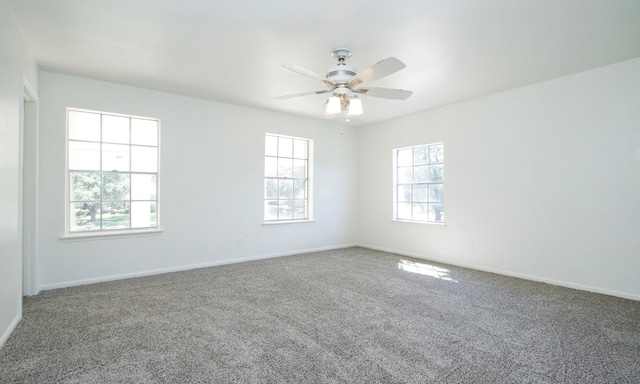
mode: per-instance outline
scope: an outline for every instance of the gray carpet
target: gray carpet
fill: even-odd
[[[25,300],[23,320],[0,353],[0,383],[489,383],[640,383],[640,302],[621,299],[403,257],[361,248],[337,250],[47,291]]]

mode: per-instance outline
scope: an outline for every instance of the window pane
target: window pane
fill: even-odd
[[[281,219],[293,219],[293,201],[291,200],[279,200],[278,209],[278,218]]]
[[[151,201],[151,207],[150,205],[151,215],[151,226],[153,227],[157,227],[158,218],[157,217],[157,204],[158,204],[157,200],[155,201]]]
[[[267,136],[269,135],[265,136],[265,155],[268,156],[277,156],[278,154],[278,138],[274,136]]]
[[[129,174],[109,173],[103,173],[103,193],[102,201],[109,201],[128,200],[130,193],[130,178]]]
[[[99,201],[101,197],[101,180],[100,173],[70,172],[70,197],[72,201]]]
[[[98,202],[87,202],[83,203],[70,203],[70,232],[101,230],[100,223],[101,216]]]
[[[420,221],[428,221],[429,217],[428,212],[429,212],[428,208],[428,204],[424,203],[414,203],[413,206],[413,220]]]
[[[429,158],[431,163],[440,163],[444,162],[444,157],[443,146],[441,143],[440,145],[436,145],[432,146],[429,147]]]
[[[420,147],[416,148],[413,148],[413,159],[414,165],[423,164],[427,164],[428,162],[428,147]]]
[[[100,142],[100,115],[95,113],[91,113],[75,111],[69,111],[68,117],[69,131],[69,140],[76,140],[91,141]]]
[[[429,221],[438,222],[444,222],[444,205],[439,203],[435,203],[437,204],[429,204]]]
[[[294,146],[293,157],[300,159],[306,159],[307,157],[307,141],[305,140],[295,140],[294,138]]]
[[[411,204],[409,203],[398,203],[397,214],[397,218],[399,219],[410,220],[412,219],[411,210]]]
[[[105,230],[121,229],[130,228],[130,219],[129,202],[107,202],[102,204],[102,229]]]
[[[287,198],[292,198],[293,196],[293,180],[289,180],[279,179],[279,197],[280,199]]]
[[[129,118],[125,117],[106,115],[102,115],[102,142],[116,143],[129,144],[130,140],[129,127]]]
[[[125,172],[129,171],[129,145],[103,144],[102,147],[102,170],[107,172],[116,171]]]
[[[266,157],[265,160],[265,177],[277,177],[278,169],[278,159],[275,157]]]
[[[79,141],[69,141],[69,154],[68,165],[70,170],[93,170],[100,171],[100,143],[95,143]]]
[[[278,201],[276,200],[265,200],[264,212],[264,216],[265,220],[277,220]]]
[[[397,197],[398,201],[402,202],[411,201],[412,199],[412,189],[411,185],[400,185],[398,186]]]
[[[131,209],[130,213],[131,217],[131,228],[141,228],[156,227],[156,218],[155,201],[136,201],[131,203]]]
[[[297,160],[293,160],[293,172],[292,177],[297,178],[306,178],[306,165],[307,161],[305,160],[301,160],[295,159]]]
[[[429,187],[429,201],[432,202],[443,202],[444,200],[444,185],[442,184],[431,184]]]
[[[140,119],[131,118],[131,144],[158,146],[158,121],[154,120]]]
[[[279,193],[278,184],[278,180],[276,179],[265,179],[265,198],[270,198],[277,199]]]
[[[397,165],[400,166],[411,166],[413,157],[412,153],[412,149],[405,149],[403,150],[399,150],[397,156]]]
[[[289,178],[293,177],[293,160],[289,158],[278,158],[278,177],[285,178]]]
[[[157,179],[156,175],[144,174],[131,174],[131,200],[156,200],[157,196]]]
[[[294,219],[304,219],[307,217],[306,204],[306,200],[294,200]]]
[[[423,166],[418,166],[414,167],[414,175],[413,182],[420,183],[428,182],[429,180],[429,166],[425,165]]]
[[[287,157],[292,158],[293,156],[293,139],[289,138],[279,137],[278,140],[278,156],[281,157]]]
[[[414,185],[413,188],[413,197],[412,201],[415,202],[427,202],[428,192],[428,186],[426,185]]]
[[[413,167],[402,167],[398,168],[398,183],[409,183],[413,182]]]
[[[306,198],[306,180],[304,179],[294,179],[293,182],[293,197],[297,198],[298,199],[302,199]]]
[[[430,168],[430,180],[436,182],[442,182],[444,179],[443,170],[443,165],[441,164],[437,164],[435,165],[431,165]]]
[[[131,146],[131,171],[136,172],[157,172],[157,164],[158,160],[157,153],[157,148],[153,147],[149,147]]]

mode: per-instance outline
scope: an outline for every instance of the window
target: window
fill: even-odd
[[[444,223],[444,143],[436,143],[427,145],[394,150],[394,219],[406,221]]]
[[[275,135],[266,133],[265,140],[265,169],[264,192],[264,222],[271,222],[301,220],[310,220],[310,163],[312,147],[312,141],[307,139]]]
[[[158,227],[158,199],[159,121],[155,119],[128,116],[83,110],[67,109],[67,204],[68,210],[67,233],[95,231],[127,230]]]

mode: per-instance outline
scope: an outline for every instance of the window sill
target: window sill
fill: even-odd
[[[150,229],[131,230],[121,231],[115,230],[111,231],[70,233],[62,236],[59,239],[64,242],[81,241],[87,241],[100,240],[135,237],[146,236],[156,236],[161,234],[164,230],[160,228],[152,228]]]
[[[446,223],[444,222],[434,222],[414,221],[406,220],[392,219],[391,221],[396,223],[409,224],[427,225],[431,225],[441,227],[446,227]]]
[[[285,221],[266,221],[262,222],[262,225],[266,227],[273,226],[287,225],[306,224],[311,223],[315,223],[315,220],[287,220]]]

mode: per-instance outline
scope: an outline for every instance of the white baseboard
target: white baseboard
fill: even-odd
[[[23,313],[19,312],[2,335],[0,339],[0,349],[3,347],[10,336],[18,325],[22,318],[22,314]]]
[[[233,259],[229,259],[210,262],[177,266],[173,267],[150,270],[114,275],[104,276],[93,278],[48,284],[43,285],[38,287],[38,292],[54,289],[98,283],[138,277],[148,276],[181,271],[245,262],[287,256],[339,249],[358,246],[355,244],[346,244],[344,245],[339,245],[323,247],[278,253],[269,254]]]
[[[467,263],[462,263],[446,259],[431,257],[415,253],[371,245],[365,244],[359,244],[360,247],[392,253],[409,257],[467,268],[513,277],[519,278],[532,281],[541,282],[553,285],[585,291],[628,299],[636,301],[640,301],[640,295],[581,284],[561,280],[551,279],[545,277],[525,274],[504,270],[484,267],[480,265],[476,265]]]

